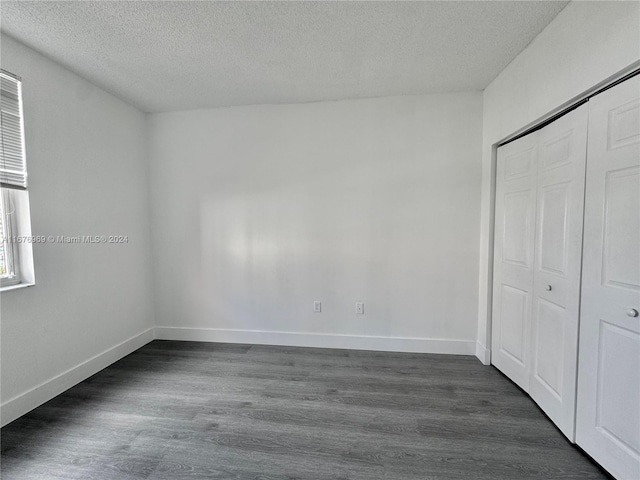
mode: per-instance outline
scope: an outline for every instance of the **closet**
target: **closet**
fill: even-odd
[[[492,363],[531,396],[570,441],[575,442],[618,479],[640,479],[640,268],[640,77],[636,75],[592,97],[586,102],[546,126],[497,148],[492,335]]]
[[[573,440],[577,363],[579,299],[583,221],[588,105],[585,104],[542,129],[506,145],[498,150],[496,210],[492,356],[494,365],[532,396],[566,436]]]

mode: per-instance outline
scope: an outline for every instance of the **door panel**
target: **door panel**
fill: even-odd
[[[531,296],[533,285],[534,237],[535,222],[537,159],[537,147],[538,133],[535,132],[498,149],[496,199],[496,215],[494,267],[492,350],[492,363],[523,389],[528,392],[529,377]]]
[[[567,223],[570,212],[569,200],[571,193],[571,185],[569,181],[547,186],[541,189],[540,200],[541,215],[540,250],[541,254],[540,261],[540,269],[547,272],[566,276],[568,238],[567,237]]]
[[[640,271],[637,267],[640,262],[640,230],[638,226],[638,218],[633,208],[626,207],[638,202],[638,188],[640,173],[640,167],[634,166],[606,172],[604,199],[605,207],[605,215],[603,220],[604,230],[603,271],[603,284],[622,287],[640,291]]]
[[[525,340],[525,323],[527,316],[526,312],[529,296],[527,292],[507,285],[502,285],[500,313],[503,320],[500,331],[500,343],[502,352],[508,354],[519,364],[524,366],[525,360],[524,352]]]
[[[608,151],[633,145],[638,143],[638,132],[640,129],[640,106],[635,99],[631,99],[630,101],[622,104],[616,108],[609,110],[609,119],[607,127],[608,139]]]
[[[575,390],[577,374],[577,353],[580,300],[580,287],[587,133],[588,105],[583,105],[540,130],[538,182],[533,300],[531,327],[532,349],[530,395],[570,440],[574,441],[575,417]]]
[[[566,308],[539,298],[537,312],[537,333],[536,344],[540,345],[547,342],[545,346],[548,355],[537,355],[535,360],[534,373],[537,381],[542,382],[561,402],[563,397],[563,376],[564,368],[563,347],[565,340],[566,316]]]
[[[640,479],[640,318],[634,313],[640,309],[640,80],[637,76],[592,98],[589,103],[589,131],[582,297],[582,307],[580,331],[576,440],[579,445],[618,479]]]
[[[531,189],[523,191],[504,194],[503,239],[503,262],[527,268],[530,264],[529,254],[530,252],[530,234],[529,230],[531,201]]]
[[[506,183],[519,178],[524,178],[528,177],[535,172],[536,155],[535,146],[526,141],[519,147],[501,147],[503,156],[503,168],[504,174],[503,179]]]
[[[600,325],[599,340],[600,354],[598,367],[599,379],[596,402],[596,427],[600,430],[621,448],[637,456],[640,451],[640,429],[637,425],[618,413],[620,409],[628,411],[640,405],[640,389],[628,390],[626,386],[627,379],[638,371],[627,359],[639,358],[640,352],[640,337],[638,333],[620,328],[603,320]],[[603,372],[611,371],[621,368],[616,375],[604,375]]]

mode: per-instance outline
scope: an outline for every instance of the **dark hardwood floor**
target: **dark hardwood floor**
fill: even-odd
[[[532,401],[494,368],[483,366],[474,357],[162,341],[153,342],[1,429],[2,479],[176,479],[185,478],[251,480],[300,479],[326,480],[485,479],[592,479],[607,478],[579,450],[569,444]]]

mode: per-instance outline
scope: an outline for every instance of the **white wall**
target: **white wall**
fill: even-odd
[[[567,104],[592,88],[640,59],[640,2],[583,2],[571,2],[536,38],[484,91],[483,131],[482,216],[480,242],[479,323],[478,330],[479,356],[485,363],[489,361],[488,349],[490,340],[491,280],[493,239],[493,183],[495,163],[491,152],[494,145],[517,131],[534,124],[551,112]]]
[[[2,68],[23,77],[24,112],[33,235],[129,235],[129,243],[122,245],[76,245],[54,244],[34,245],[36,286],[7,292],[1,295],[2,422],[6,423],[60,392],[152,338],[152,310],[148,207],[146,183],[146,130],[145,115],[26,47],[3,35],[1,45]]]
[[[152,219],[158,335],[169,338],[463,353],[475,353],[477,311],[481,122],[482,103],[480,92],[276,106],[271,105],[155,114],[150,116],[152,202],[156,206]],[[355,301],[365,302],[365,316],[355,315]],[[311,313],[313,300],[322,300],[322,314]]]

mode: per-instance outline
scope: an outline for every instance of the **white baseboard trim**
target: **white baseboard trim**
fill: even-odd
[[[108,349],[29,390],[4,402],[0,407],[0,425],[4,426],[35,408],[96,373],[148,343],[154,339],[154,329],[150,328]]]
[[[476,342],[469,340],[437,339],[423,338],[366,336],[289,332],[203,328],[187,328],[160,326],[155,328],[155,339],[170,340],[274,345],[326,348],[402,352],[471,355],[476,354]]]
[[[485,347],[479,342],[476,343],[476,347],[475,356],[485,365],[490,365],[491,355],[491,351]]]

